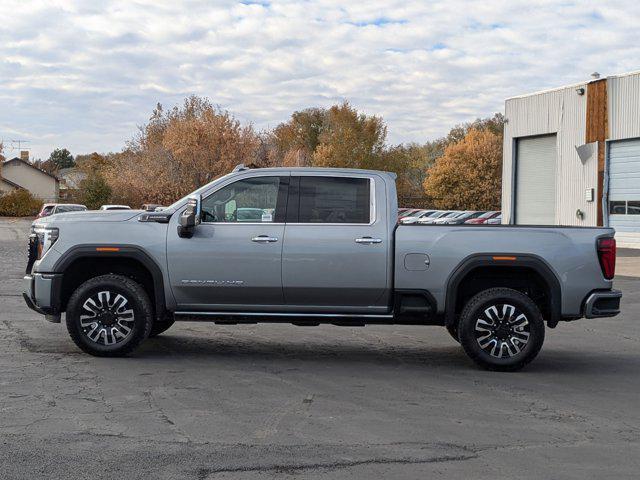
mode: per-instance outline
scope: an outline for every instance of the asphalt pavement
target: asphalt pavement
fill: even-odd
[[[132,357],[119,359],[95,358],[80,352],[69,338],[64,324],[51,324],[26,307],[20,295],[29,221],[0,219],[0,479],[270,479],[274,478],[389,479],[463,478],[492,479],[636,479],[640,477],[640,277],[617,276],[616,287],[624,290],[623,313],[617,318],[563,323],[548,332],[540,357],[518,374],[479,371],[442,328],[409,326],[321,327],[308,328],[285,325],[223,326],[204,323],[179,323],[160,337],[148,340]]]

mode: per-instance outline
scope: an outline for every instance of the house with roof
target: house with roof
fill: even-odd
[[[87,174],[78,168],[76,167],[67,167],[59,170],[56,175],[60,182],[59,187],[59,198],[63,200],[72,199],[73,193],[80,189],[82,182],[87,179]]]
[[[16,157],[2,162],[2,167],[0,171],[0,194],[4,194],[19,189],[26,189],[34,196],[45,202],[56,202],[59,197],[59,181],[57,177],[44,171],[39,169],[28,161],[28,152],[22,152],[21,157]]]

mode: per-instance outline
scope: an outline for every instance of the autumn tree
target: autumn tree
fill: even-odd
[[[317,108],[310,108],[301,111],[297,111],[293,113],[288,121],[280,124],[275,128],[272,134],[279,164],[286,166],[310,166],[316,149],[320,142],[320,136],[324,126],[327,113],[325,109]]]
[[[194,96],[186,98],[182,106],[166,111],[158,104],[149,121],[121,154],[116,155],[112,164],[106,169],[105,176],[115,200],[137,206],[143,203],[155,203],[168,204],[222,175],[230,172],[234,166],[241,163],[257,166],[264,166],[257,153],[260,142],[251,125],[243,125],[229,113],[211,104],[209,100]]]
[[[454,126],[450,131],[447,136],[438,141],[441,145],[443,150],[448,146],[462,141],[466,135],[471,129],[482,130],[487,130],[499,136],[503,135],[505,119],[504,115],[500,113],[496,113],[491,117],[483,119],[479,118],[474,121],[461,124]]]
[[[319,142],[313,156],[312,165],[322,167],[373,168],[381,168],[387,130],[383,120],[379,117],[366,115],[358,112],[346,102],[342,104],[333,106],[327,110],[322,130],[318,138]]]
[[[502,140],[502,136],[489,128],[483,128],[471,127],[459,141],[452,143],[445,148],[443,156],[437,159],[424,182],[425,193],[430,197],[437,208],[448,209],[465,209],[486,210],[499,209],[501,196]]]
[[[396,181],[399,205],[410,205],[413,207],[426,207],[430,206],[430,200],[425,194],[422,185],[426,177],[429,168],[433,165],[434,161],[427,146],[418,144],[404,144],[386,148],[382,156],[382,170],[393,172],[397,174],[397,181]]]

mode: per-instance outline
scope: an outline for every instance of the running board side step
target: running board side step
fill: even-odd
[[[332,324],[342,326],[363,326],[367,324],[394,324],[394,314],[335,314],[313,313],[267,312],[240,312],[218,311],[207,312],[187,311],[176,311],[173,318],[177,321],[207,321],[219,324],[244,324],[267,323],[290,323],[301,326],[315,326],[321,324]]]

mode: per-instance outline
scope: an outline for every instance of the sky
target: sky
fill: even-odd
[[[26,140],[32,157],[46,159],[54,147],[67,147],[73,154],[120,151],[148,119],[157,102],[169,108],[193,93],[205,97],[258,130],[276,127],[294,111],[314,106],[326,107],[346,100],[365,114],[382,116],[388,127],[388,143],[423,142],[445,135],[453,125],[502,111],[507,97],[588,80],[594,70],[606,76],[640,69],[640,4],[637,0],[573,1],[567,0],[401,1],[271,0],[218,1],[0,0],[0,138],[5,144],[5,156],[18,155],[12,140]]]

